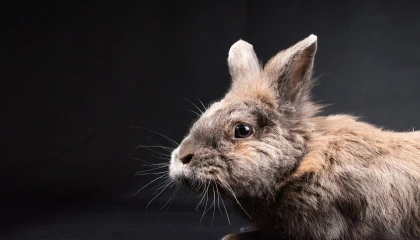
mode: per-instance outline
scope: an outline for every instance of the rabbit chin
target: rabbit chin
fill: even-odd
[[[179,182],[186,178],[190,178],[192,174],[190,168],[186,165],[181,162],[178,156],[179,156],[179,147],[172,151],[169,169],[169,175],[172,180],[175,181]]]

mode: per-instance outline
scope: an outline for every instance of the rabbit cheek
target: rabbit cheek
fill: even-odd
[[[224,171],[222,170],[225,168],[225,164],[220,158],[216,152],[217,151],[208,150],[202,152],[198,154],[197,161],[192,162],[190,167],[192,172],[194,172],[194,177],[198,180],[202,182],[215,181],[220,178],[220,177]]]
[[[228,156],[230,164],[231,162],[229,178],[227,182],[238,197],[262,197],[271,192],[272,180],[275,173],[274,169],[270,167],[269,161],[263,158],[255,151],[251,149],[241,148],[242,149]]]

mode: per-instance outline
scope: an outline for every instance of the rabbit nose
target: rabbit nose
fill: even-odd
[[[194,156],[195,151],[197,146],[195,140],[190,137],[183,140],[180,145],[179,157],[180,161],[184,164],[186,164],[190,163]]]
[[[184,164],[188,164],[192,159],[193,158],[193,154],[188,154],[184,156],[182,156],[180,157],[180,161]]]

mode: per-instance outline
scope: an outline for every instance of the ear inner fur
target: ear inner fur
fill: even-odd
[[[314,58],[317,50],[317,36],[312,35],[291,47],[280,52],[270,60],[264,67],[264,71],[272,85],[272,90],[276,92],[280,107],[283,107],[285,110],[292,109],[299,111],[299,108],[311,108],[303,105],[310,104],[310,91],[313,85],[312,79]],[[315,113],[317,110],[313,109]]]

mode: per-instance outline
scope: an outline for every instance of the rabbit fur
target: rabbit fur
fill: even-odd
[[[311,89],[314,85],[313,74],[314,59],[317,48],[317,36],[311,35],[293,46],[278,53],[264,67],[260,64],[251,45],[241,39],[231,46],[228,57],[228,64],[232,82],[231,87],[222,100],[212,103],[193,125],[179,146],[172,152],[169,171],[171,178],[201,192],[206,189],[233,200],[238,212],[251,221],[256,231],[226,235],[223,239],[404,239],[420,239],[420,132],[396,132],[385,130],[359,120],[355,116],[345,115],[318,116],[322,107],[311,101]],[[245,124],[251,132],[250,136],[238,137],[234,134],[239,124]]]

